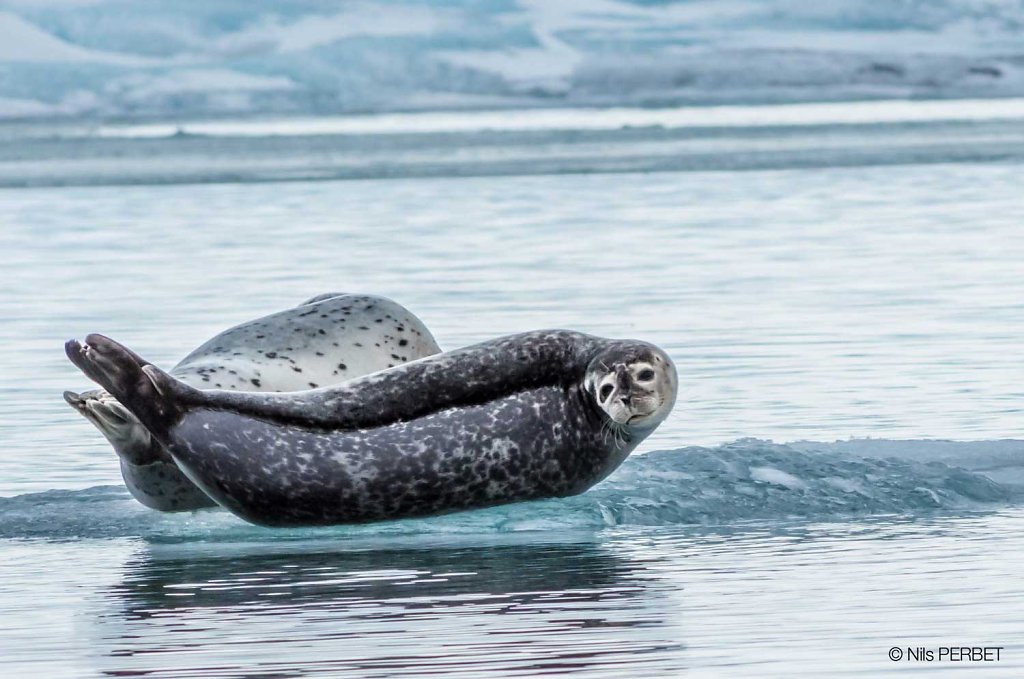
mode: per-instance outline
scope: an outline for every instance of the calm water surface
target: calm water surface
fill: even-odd
[[[616,529],[585,536],[536,536],[519,540],[341,541],[190,546],[126,540],[42,543],[18,542],[5,545],[0,594],[4,664],[10,676],[430,676],[535,676],[567,671],[585,676],[894,676],[938,667],[888,660],[889,648],[966,644],[1004,646],[1001,662],[968,668],[992,676],[1018,676],[1024,670],[1019,611],[1024,514],[1017,510],[963,518],[693,529]]]
[[[237,184],[0,189],[0,252],[6,253],[0,301],[0,440],[0,664],[8,676],[307,676],[538,675],[569,670],[587,676],[876,676],[938,669],[887,660],[890,646],[989,645],[1006,647],[1001,663],[940,669],[1011,677],[1024,673],[1021,485],[1024,447],[1001,439],[1024,439],[1024,175],[1018,162],[916,164],[907,158],[897,165],[833,168]],[[60,390],[86,386],[61,353],[64,339],[107,332],[159,364],[169,365],[220,329],[330,290],[385,294],[413,309],[447,349],[525,329],[556,326],[653,341],[670,351],[681,373],[678,409],[640,452],[699,446],[672,466],[632,466],[623,481],[574,504],[512,507],[497,515],[416,522],[412,528],[278,532],[250,529],[220,512],[154,518],[116,489],[83,489],[120,483],[114,457],[98,434],[60,400]],[[830,450],[829,457],[718,446],[746,437],[791,441],[871,437],[878,442]],[[941,458],[908,458],[902,439],[972,439]],[[850,520],[848,513],[901,515]]]
[[[118,474],[98,437],[59,397],[60,390],[84,384],[62,353],[63,340],[95,331],[112,335],[157,363],[170,364],[228,325],[296,304],[319,291],[373,292],[390,296],[418,313],[446,349],[525,329],[567,327],[603,335],[646,338],[669,350],[683,377],[678,410],[650,441],[648,448],[723,442],[746,436],[783,440],[860,437],[989,439],[1024,437],[1024,364],[1019,360],[1024,316],[1024,203],[1020,164],[911,166],[731,173],[698,173],[0,190],[0,250],[9,254],[0,306],[6,412],[0,435],[17,449],[49,448],[50,456],[6,454],[0,493],[116,482]]]

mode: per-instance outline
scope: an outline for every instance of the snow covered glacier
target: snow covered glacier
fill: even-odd
[[[312,114],[401,110],[615,105],[656,106],[687,104],[861,99],[881,97],[984,97],[1024,95],[1024,2],[1017,0],[822,0],[689,0],[681,2],[654,0],[429,0],[397,2],[329,2],[325,0],[179,0],[162,4],[137,0],[0,0],[0,118],[25,118],[60,115],[144,118],[252,114]]]

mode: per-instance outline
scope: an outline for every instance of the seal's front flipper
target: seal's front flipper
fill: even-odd
[[[165,433],[181,414],[181,409],[174,400],[177,396],[196,391],[179,382],[118,343],[102,335],[90,334],[83,343],[73,340],[66,342],[65,349],[70,360],[89,377],[105,389],[152,433],[158,437]],[[120,413],[109,410],[100,415],[116,419],[120,417]],[[75,406],[74,399],[67,399]]]

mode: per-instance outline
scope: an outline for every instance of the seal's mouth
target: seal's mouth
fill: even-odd
[[[650,419],[654,413],[653,410],[652,412],[633,414],[623,418],[621,413],[619,417],[609,416],[610,419],[620,425],[625,426],[643,423],[646,420]]]
[[[662,410],[664,406],[664,399],[658,398],[656,402],[649,407],[645,407],[643,412],[635,412],[627,418],[623,424],[630,425],[636,425],[643,424],[657,418],[658,415]]]

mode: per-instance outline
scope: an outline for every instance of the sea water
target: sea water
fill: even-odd
[[[938,670],[1008,676],[1024,673],[1021,557],[1024,553],[1024,210],[1023,119],[963,115],[925,120],[798,121],[764,128],[742,121],[696,131],[692,124],[599,130],[389,129],[244,134],[230,127],[150,134],[9,132],[0,172],[0,252],[5,253],[0,305],[0,665],[9,676],[422,676],[436,674],[523,676],[570,672],[583,676],[868,676]],[[134,502],[120,484],[115,456],[98,432],[63,403],[59,392],[89,386],[62,354],[63,340],[103,331],[166,367],[220,329],[330,291],[387,294],[420,315],[445,349],[534,328],[559,327],[656,342],[672,355],[680,372],[680,395],[674,414],[613,477],[581,496],[426,519],[353,527],[277,531],[250,526],[220,510],[158,515]],[[890,649],[1001,646],[998,662],[891,661]],[[345,174],[363,161],[365,179]]]

